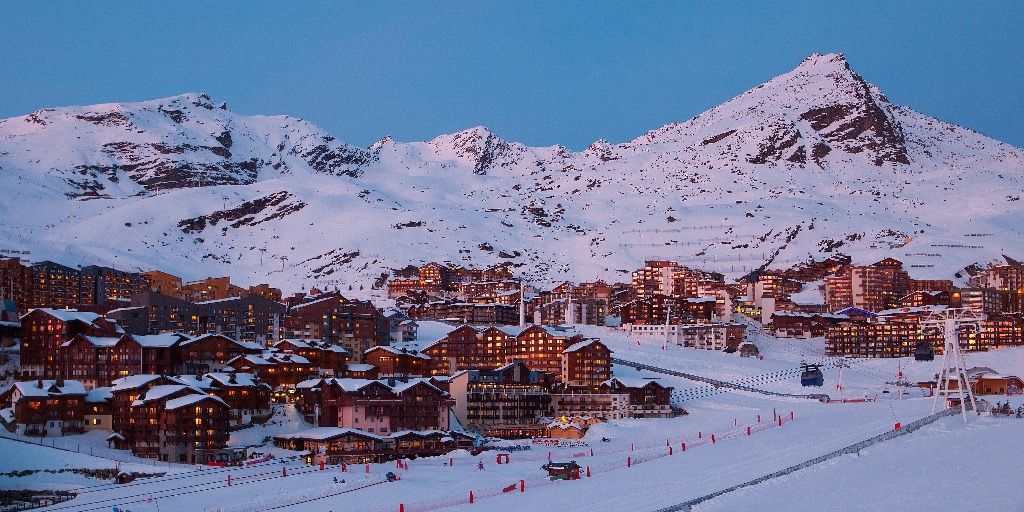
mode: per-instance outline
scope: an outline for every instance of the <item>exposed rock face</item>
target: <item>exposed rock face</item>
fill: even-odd
[[[560,146],[530,147],[504,140],[482,126],[422,142],[398,142],[387,136],[366,149],[347,145],[309,123],[289,117],[240,116],[200,93],[144,102],[47,109],[0,123],[0,239],[11,241],[6,250],[31,250],[34,259],[80,257],[85,261],[211,275],[227,272],[297,286],[302,279],[379,278],[382,269],[446,260],[476,267],[506,261],[533,275],[620,280],[643,259],[673,259],[692,266],[741,275],[768,262],[781,268],[842,252],[862,262],[890,248],[912,268],[942,278],[972,262],[964,251],[1024,254],[1015,220],[1024,214],[1024,158],[1020,149],[890,103],[883,94],[851,70],[841,54],[811,55],[796,68],[684,122],[671,123],[624,143],[599,140],[578,153]],[[282,262],[271,275],[264,259]]]

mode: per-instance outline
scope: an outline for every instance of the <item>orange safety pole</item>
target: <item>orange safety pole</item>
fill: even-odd
[[[778,426],[782,426],[783,422],[783,421],[781,417],[779,417],[778,420]]]
[[[404,504],[400,504],[399,512],[405,512]]]
[[[227,476],[227,486],[231,486],[231,476],[229,473]]]
[[[287,475],[287,471],[286,467],[282,467],[282,477],[286,477]]]
[[[590,466],[586,466],[586,475],[589,479],[591,476]]]
[[[681,451],[685,452],[686,448],[686,445],[684,441],[681,445]]]
[[[520,492],[525,492],[525,482],[524,480],[520,480]]]
[[[366,463],[365,470],[367,474],[370,473],[370,465]]]
[[[716,442],[715,437],[714,433],[713,435],[712,433],[711,438],[712,443],[715,443]]]
[[[627,467],[631,467],[631,457],[627,457]]]
[[[319,468],[321,472],[322,471],[325,469],[325,462],[321,461],[319,464]]]
[[[747,434],[748,436],[751,435],[751,428],[749,425],[747,428]]]
[[[469,496],[469,503],[472,504],[474,503],[474,498],[473,491],[470,491]]]
[[[673,449],[670,445],[669,447],[669,454],[670,456],[673,455]]]

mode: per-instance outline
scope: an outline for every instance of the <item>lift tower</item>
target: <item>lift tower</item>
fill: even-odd
[[[976,335],[980,336],[983,315],[974,308],[948,308],[934,312],[922,322],[922,331],[929,328],[941,330],[944,338],[944,347],[942,361],[937,380],[933,402],[932,415],[936,412],[938,401],[942,398],[945,408],[949,408],[949,398],[955,395],[959,398],[963,420],[967,421],[966,413],[968,402],[975,414],[980,414],[976,401],[968,380],[959,338],[961,330],[966,327],[973,327]]]

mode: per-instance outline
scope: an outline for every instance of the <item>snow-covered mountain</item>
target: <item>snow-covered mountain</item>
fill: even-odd
[[[664,258],[737,276],[764,264],[784,268],[805,259],[843,252],[866,264],[890,255],[907,263],[914,277],[950,278],[968,264],[1024,254],[1019,225],[1024,189],[1023,150],[889,102],[878,89],[851,70],[841,54],[814,55],[792,70],[687,121],[664,126],[622,144],[598,141],[580,153],[559,146],[535,148],[504,140],[483,126],[421,142],[401,143],[386,137],[366,150],[343,143],[308,122],[284,116],[241,116],[199,93],[146,102],[47,109],[0,122],[1,249],[32,252],[28,259],[171,271],[187,279],[230,274],[240,283],[268,282],[291,289],[307,284],[367,284],[390,269],[431,260],[481,266],[510,260],[534,278],[622,280],[645,259]]]

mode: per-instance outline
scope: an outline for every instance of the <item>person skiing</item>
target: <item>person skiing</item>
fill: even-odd
[[[484,464],[482,460],[479,460],[478,465],[478,470],[480,471],[484,470]]]

